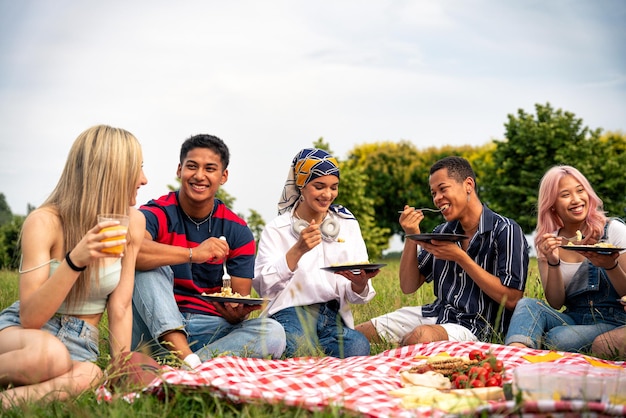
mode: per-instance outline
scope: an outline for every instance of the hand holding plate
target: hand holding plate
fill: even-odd
[[[262,309],[262,305],[251,305],[240,303],[235,303],[229,302],[225,303],[221,303],[213,301],[213,305],[220,315],[231,324],[237,324],[245,320],[252,311],[258,310]]]

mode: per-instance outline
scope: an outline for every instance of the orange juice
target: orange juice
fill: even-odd
[[[127,226],[121,225],[114,225],[116,226],[106,227],[101,229],[100,232],[113,231],[119,231],[119,235],[112,237],[103,239],[101,242],[120,240],[125,238],[127,231]],[[124,249],[124,245],[119,245],[115,246],[102,249],[102,252],[113,254],[117,254],[118,255],[123,253]]]

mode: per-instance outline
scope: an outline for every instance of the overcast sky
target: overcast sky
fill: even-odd
[[[159,1],[0,0],[0,189],[14,213],[26,214],[27,204],[40,205],[56,184],[72,142],[85,128],[102,123],[124,128],[136,135],[144,149],[144,169],[150,183],[139,191],[138,204],[166,193],[168,184],[174,184],[180,144],[192,134],[208,133],[221,137],[231,148],[230,178],[225,190],[236,198],[234,209],[246,215],[254,208],[267,222],[276,215],[276,206],[291,159],[297,152],[322,136],[341,160],[356,145],[381,141],[410,141],[418,147],[467,144],[480,145],[503,137],[506,118],[521,108],[532,114],[537,102],[573,112],[589,127],[624,132],[626,125],[626,0],[579,0],[303,1]]]

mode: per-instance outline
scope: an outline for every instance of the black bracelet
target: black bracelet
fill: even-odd
[[[548,265],[551,267],[557,267],[561,264],[560,258],[556,264],[553,264],[551,263],[547,260],[546,260]]]
[[[81,272],[85,270],[87,266],[79,267],[74,264],[70,258],[70,252],[68,252],[65,257],[65,260],[70,268],[74,271],[77,272]]]
[[[616,259],[616,261],[614,266],[609,268],[605,268],[605,271],[607,271],[615,269],[619,264],[619,263]]]

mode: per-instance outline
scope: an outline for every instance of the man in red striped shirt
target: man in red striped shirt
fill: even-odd
[[[201,297],[202,293],[216,293],[221,291],[225,265],[231,278],[232,291],[244,296],[250,295],[254,268],[255,244],[254,237],[246,223],[215,196],[219,188],[228,178],[229,150],[221,139],[210,135],[196,135],[183,142],[177,174],[181,185],[179,191],[173,192],[144,204],[140,209],[146,218],[146,234],[138,257],[133,298],[133,349],[147,343],[155,354],[172,352],[192,368],[208,358],[218,355],[229,354],[245,357],[280,357],[285,347],[285,334],[281,325],[268,318],[246,319],[250,312],[261,307],[249,305],[211,302]]]

